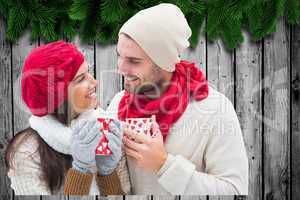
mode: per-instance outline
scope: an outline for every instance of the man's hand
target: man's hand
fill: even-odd
[[[157,173],[165,162],[167,158],[167,153],[165,149],[163,141],[163,137],[159,129],[158,125],[155,121],[155,117],[152,117],[153,121],[152,127],[151,127],[153,135],[152,137],[147,136],[143,134],[139,134],[133,131],[126,128],[124,130],[124,135],[123,139],[124,147],[126,154],[134,160],[139,167],[145,170],[150,171]]]

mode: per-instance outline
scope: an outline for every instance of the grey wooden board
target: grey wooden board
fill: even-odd
[[[16,133],[20,131],[29,126],[28,121],[29,115],[30,117],[30,113],[29,111],[22,100],[21,95],[21,86],[20,77],[24,61],[27,56],[33,48],[38,46],[38,42],[30,42],[30,34],[29,32],[25,32],[18,42],[14,43],[12,47],[12,66],[13,76],[12,81],[14,85],[13,90],[13,106],[14,110],[13,117],[14,122],[13,127],[14,133]],[[38,196],[30,196],[32,197],[28,197],[28,199],[33,200],[38,200],[41,198]],[[16,196],[15,199],[23,200],[25,198],[22,196]]]
[[[68,200],[69,199],[68,196],[60,195],[62,196],[58,195],[50,195],[52,196],[48,195],[50,196],[42,196],[42,200]]]
[[[242,195],[244,196],[238,195],[237,196],[236,195],[234,199],[237,200],[244,200],[248,199],[248,196]],[[251,198],[251,197],[250,196],[250,198]]]
[[[76,196],[70,195],[68,199],[71,200],[96,200],[97,197],[95,196]],[[55,200],[57,199],[52,199]]]
[[[248,34],[244,32],[245,41],[236,51],[236,78],[237,76],[236,85],[236,110],[241,127],[249,161],[249,194],[248,199],[255,200],[262,198],[262,153],[261,155],[262,147],[262,114],[261,91],[261,79],[262,71],[261,73],[262,65],[262,47],[261,43],[252,43]]]
[[[207,200],[208,197],[207,196],[203,196],[191,195],[182,195],[181,197],[180,195],[180,200]]]
[[[229,52],[225,47],[222,41],[218,40],[214,43],[208,43],[207,46],[207,65],[208,71],[207,78],[211,86],[217,90],[222,93],[233,102],[234,102],[234,67],[233,63],[234,59],[234,55],[233,52]]]
[[[151,200],[151,196],[149,195],[129,195],[125,197],[125,200]]]
[[[14,198],[16,200],[40,200],[40,196],[32,195],[15,195]]]
[[[264,78],[263,82],[264,96],[264,152],[264,198],[269,199],[288,199],[289,189],[289,134],[289,122],[289,54],[289,30],[285,23],[281,20],[277,25],[277,32],[272,37],[265,39],[264,50],[265,51],[264,58]]]
[[[198,41],[199,41],[197,46],[193,49],[189,48],[182,53],[181,59],[184,59],[195,63],[204,75],[206,76],[206,48],[206,40],[204,35],[200,34],[199,33]],[[203,30],[202,28],[200,31]]]
[[[4,155],[7,144],[12,135],[12,95],[11,66],[11,51],[10,44],[5,41],[5,35],[6,27],[4,19],[0,15],[0,68],[1,66],[0,75],[1,84],[0,89],[0,125],[1,123],[0,132],[0,178],[1,176],[0,183],[0,194],[3,200],[7,200],[12,199],[12,191],[10,188],[10,183],[8,177],[6,176],[7,172],[4,161]]]
[[[13,86],[14,110],[14,132],[16,133],[20,131],[29,126],[28,123],[28,117],[30,116],[30,112],[29,111],[22,100],[21,95],[21,86],[20,77],[22,69],[25,59],[30,52],[33,48],[38,46],[38,42],[30,42],[30,34],[29,32],[25,32],[25,33],[12,47],[12,58],[13,80],[14,88]]]
[[[96,200],[123,200],[123,196],[96,196]]]
[[[292,115],[291,113],[292,119],[291,126],[292,136],[291,152],[292,162],[291,164],[292,172],[291,176],[292,180],[292,200],[296,200],[300,199],[300,160],[300,153],[299,155],[300,149],[300,25],[293,27],[292,38],[292,43],[291,45],[292,49],[291,62],[292,66],[291,77],[291,109]]]
[[[234,200],[234,196],[209,196],[209,200]]]
[[[179,196],[167,196],[153,195],[153,200],[179,200]]]
[[[116,45],[110,45],[106,46],[96,45],[96,77],[98,81],[98,87],[97,91],[98,99],[100,102],[100,106],[105,110],[116,93],[120,91],[122,87],[121,82],[121,77],[117,72],[117,62]]]
[[[97,196],[97,200],[123,200],[123,196]]]
[[[123,200],[123,196],[119,195],[110,195],[106,197],[108,198],[106,199],[113,200]]]

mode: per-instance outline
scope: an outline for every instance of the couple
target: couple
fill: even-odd
[[[113,195],[124,194],[219,195],[248,194],[248,161],[238,119],[231,102],[224,96],[209,86],[205,78],[194,64],[180,59],[180,55],[189,45],[188,40],[191,35],[191,30],[181,10],[173,4],[160,4],[139,12],[128,20],[120,29],[117,47],[118,57],[118,73],[124,76],[125,91],[116,94],[106,112],[99,108],[95,93],[96,81],[88,72],[87,64],[82,54],[71,44],[60,41],[41,46],[33,50],[25,61],[22,76],[22,98],[32,113],[29,120],[30,128],[22,131],[15,136],[8,146],[5,159],[9,170],[8,175],[16,194],[90,194]],[[95,118],[111,113],[115,119],[109,124],[108,145],[113,154],[105,156],[95,155],[95,149],[101,137],[99,130],[101,126]],[[142,118],[151,117],[156,120],[151,127],[154,137],[148,137],[121,126],[121,122],[129,118]]]

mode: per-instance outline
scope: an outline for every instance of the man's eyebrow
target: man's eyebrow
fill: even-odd
[[[129,56],[131,57],[127,56],[124,58],[134,60],[144,60],[141,58],[133,57]],[[117,54],[117,56],[120,56],[119,52],[117,51],[119,50],[116,50]]]

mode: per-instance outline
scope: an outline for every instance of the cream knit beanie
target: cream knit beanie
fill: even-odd
[[[180,55],[189,45],[189,39],[191,35],[191,30],[184,15],[180,9],[176,5],[165,3],[163,3],[156,6],[145,9],[140,11],[128,20],[120,29],[119,34],[124,33],[131,37],[145,52],[158,66],[167,71],[172,72],[175,70],[175,64],[180,61]]]

